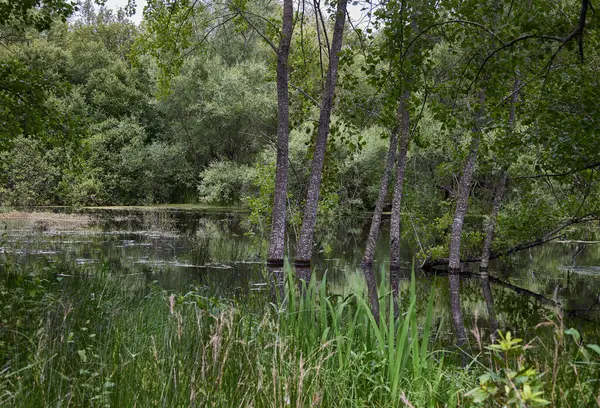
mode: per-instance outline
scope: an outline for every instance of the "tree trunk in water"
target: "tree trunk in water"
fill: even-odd
[[[480,269],[483,273],[484,269],[487,273],[491,251],[491,245],[492,245],[497,218],[502,202],[505,187],[507,178],[507,175],[504,171],[498,182],[495,193],[493,202],[492,211],[489,219],[486,225],[485,232],[485,236],[482,255],[480,265]]]
[[[338,0],[332,41],[329,58],[329,65],[323,95],[319,120],[317,136],[312,164],[311,174],[309,180],[301,230],[297,248],[295,265],[301,267],[310,265],[312,254],[314,230],[316,219],[317,206],[320,192],[325,154],[330,125],[331,113],[337,79],[339,58],[339,54],[342,44],[346,13],[347,0]]]
[[[486,227],[482,258],[480,265],[481,282],[482,286],[482,291],[488,311],[492,343],[494,342],[498,326],[493,299],[491,292],[488,270],[488,266],[496,221],[501,206],[507,175],[503,173],[500,178],[494,197],[492,211]]]
[[[283,11],[282,33],[278,51],[277,76],[278,114],[277,148],[275,188],[272,215],[270,242],[267,261],[268,265],[278,268],[283,266],[286,225],[286,212],[288,173],[289,114],[288,71],[288,60],[293,27],[293,0],[284,0]]]
[[[398,146],[398,156],[396,166],[396,174],[392,204],[392,210],[390,222],[390,282],[394,299],[395,307],[399,290],[398,285],[398,273],[400,266],[400,217],[404,178],[406,166],[406,159],[410,135],[410,118],[408,108],[408,101],[411,93],[407,90],[403,94],[400,100],[398,115],[400,123],[400,138]]]
[[[273,267],[267,266],[267,271],[270,282],[271,294],[272,301],[276,304],[284,301],[285,291],[285,280],[284,271],[282,267]]]
[[[465,163],[459,184],[455,214],[451,231],[451,238],[449,250],[449,284],[451,307],[454,328],[457,339],[457,344],[460,348],[467,342],[467,335],[462,316],[460,296],[460,255],[462,232],[464,220],[468,206],[468,201],[476,160],[481,128],[480,122],[482,117],[485,94],[482,90],[480,96],[480,109],[476,115],[471,147]]]
[[[362,267],[372,265],[381,222],[383,208],[387,194],[389,181],[392,169],[393,168],[396,154],[399,128],[394,130],[390,136],[389,147],[386,165],[384,170],[374,211],[367,241],[366,248],[362,261]]]
[[[482,279],[482,291],[486,302],[490,323],[491,339],[494,343],[498,325],[490,286],[488,269],[492,244],[497,220],[503,197],[507,179],[507,173],[503,172],[499,180],[497,185],[493,202],[492,211],[485,230],[485,236],[480,266],[480,272]],[[518,98],[518,92],[520,84],[519,78],[516,76],[512,94],[508,123],[509,133],[514,128],[516,105]]]
[[[468,206],[468,199],[477,155],[478,139],[474,141],[466,161],[460,181],[456,207],[454,220],[452,226],[449,259],[449,282],[451,306],[454,327],[458,345],[463,346],[466,342],[467,336],[462,316],[460,297],[460,251],[462,230],[465,216]]]
[[[377,287],[375,275],[371,264],[364,264],[362,267],[364,272],[365,280],[367,285],[368,295],[370,303],[370,308],[373,315],[378,325],[380,312],[379,305],[379,300]]]

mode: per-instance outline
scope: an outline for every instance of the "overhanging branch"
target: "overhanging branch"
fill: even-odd
[[[502,251],[491,254],[489,260],[496,259],[517,252],[547,243],[562,237],[565,234],[560,234],[561,231],[570,226],[576,224],[600,219],[600,217],[593,215],[587,215],[582,217],[570,219],[547,233],[543,236],[532,241],[522,243]],[[421,269],[426,270],[430,270],[439,266],[446,266],[449,262],[448,258],[439,258],[441,259],[431,260],[426,259],[421,266]],[[481,257],[468,257],[461,259],[461,263],[476,263],[481,262]]]

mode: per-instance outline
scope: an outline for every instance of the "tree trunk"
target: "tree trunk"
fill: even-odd
[[[463,346],[466,342],[467,336],[462,316],[460,297],[460,251],[462,230],[465,216],[468,206],[468,199],[477,155],[478,139],[474,141],[466,161],[460,181],[454,220],[452,226],[449,259],[449,281],[451,308],[455,332],[458,346]]]
[[[498,214],[500,209],[507,180],[507,175],[504,171],[498,182],[493,202],[492,211],[488,222],[486,226],[484,243],[480,266],[481,273],[487,273],[494,233]],[[508,127],[510,133],[514,127],[516,109],[516,105],[518,98],[518,94],[520,83],[519,78],[516,76],[513,91],[509,112]]]
[[[489,219],[486,225],[484,242],[482,255],[480,265],[480,270],[487,272],[490,258],[491,250],[497,218],[502,202],[507,176],[507,175],[504,171],[498,182],[495,193],[493,202],[492,211]]]
[[[572,225],[593,221],[598,221],[600,217],[590,214],[589,214],[576,218],[572,218],[550,231],[540,238],[527,242],[516,245],[506,250],[496,253],[492,253],[489,257],[490,260],[515,253],[523,250],[533,248],[563,237],[565,235],[560,233],[561,231]],[[445,258],[426,262],[421,265],[422,270],[429,271],[437,266],[449,265],[449,260]],[[481,263],[481,257],[469,257],[459,260],[463,263]]]
[[[370,304],[370,308],[373,315],[378,325],[380,312],[379,305],[379,299],[376,281],[375,275],[371,264],[363,264],[363,270],[367,287]]]
[[[284,301],[285,291],[285,280],[284,271],[282,267],[273,267],[267,266],[267,271],[270,283],[272,301],[276,304]]]
[[[314,229],[316,223],[317,207],[320,192],[325,154],[330,125],[331,113],[337,79],[339,56],[342,44],[346,13],[347,0],[338,0],[333,35],[329,58],[329,65],[323,95],[314,154],[312,164],[311,174],[309,180],[300,237],[297,247],[295,266],[309,266],[312,256]]]
[[[389,147],[386,165],[384,170],[374,211],[367,241],[366,248],[362,261],[362,266],[367,266],[372,265],[373,262],[375,249],[379,233],[383,208],[387,194],[390,176],[394,164],[396,153],[399,128],[394,130],[390,136]]]
[[[504,171],[498,182],[495,193],[491,214],[485,229],[485,236],[483,249],[480,266],[481,273],[487,273],[491,250],[497,218],[501,206],[508,175]],[[516,105],[518,98],[518,92],[520,84],[519,78],[517,76],[515,80],[509,113],[508,126],[509,132],[513,131],[515,119]]]
[[[493,202],[492,212],[486,226],[485,236],[480,268],[482,291],[487,307],[489,319],[491,335],[491,341],[494,342],[498,326],[493,299],[490,286],[488,267],[495,226],[497,218],[501,205],[507,177],[505,171],[501,176],[497,186]]]
[[[495,193],[491,213],[485,229],[485,236],[480,266],[480,272],[482,279],[482,292],[486,303],[490,323],[491,341],[494,342],[498,326],[493,299],[491,292],[488,269],[491,250],[497,219],[502,202],[507,179],[507,173],[503,172],[498,182]],[[520,82],[516,76],[513,88],[513,94],[511,100],[508,123],[509,132],[512,132],[514,127],[516,107]]]
[[[282,33],[278,51],[277,76],[278,114],[277,148],[275,188],[272,215],[270,242],[267,264],[274,267],[282,267],[283,265],[286,224],[286,213],[288,173],[289,114],[288,69],[288,60],[293,27],[293,0],[284,0],[283,11]]]
[[[404,178],[406,166],[406,159],[410,135],[410,118],[408,108],[408,101],[411,94],[407,89],[403,94],[400,100],[398,112],[400,124],[400,138],[398,146],[398,156],[396,166],[396,174],[392,204],[392,210],[390,222],[390,282],[394,304],[394,311],[396,316],[398,313],[397,299],[399,294],[399,279],[398,275],[400,266],[400,217]]]
[[[484,90],[480,92],[480,108],[476,115],[471,147],[465,163],[459,184],[459,188],[457,196],[456,209],[451,231],[451,237],[449,251],[449,283],[451,307],[454,327],[458,346],[461,347],[467,342],[467,334],[464,325],[461,308],[460,293],[460,254],[463,225],[468,206],[468,200],[477,157],[477,153],[481,129],[481,121],[485,96]]]
[[[400,265],[400,216],[404,177],[406,166],[406,158],[410,134],[410,118],[407,105],[410,95],[410,91],[405,91],[401,98],[398,113],[400,123],[400,138],[398,146],[398,156],[396,166],[396,174],[392,204],[392,210],[390,224],[390,269],[398,269]]]

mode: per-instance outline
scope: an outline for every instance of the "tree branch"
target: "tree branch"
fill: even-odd
[[[489,260],[496,259],[517,252],[544,244],[562,237],[564,235],[558,233],[572,225],[579,223],[600,219],[600,217],[593,215],[587,215],[579,218],[573,218],[550,231],[540,238],[529,242],[519,244],[503,251],[491,254]],[[435,267],[448,265],[449,261],[447,257],[434,260],[425,260],[421,266],[421,269],[426,270],[430,270]],[[461,263],[477,263],[481,261],[481,258],[477,257],[469,257],[461,259]]]
[[[563,177],[589,169],[594,169],[600,167],[600,161],[596,161],[589,164],[583,167],[565,172],[561,173],[547,174],[540,174],[528,176],[524,176],[510,177],[506,182],[510,181],[524,179],[535,179],[540,178],[559,177]]]

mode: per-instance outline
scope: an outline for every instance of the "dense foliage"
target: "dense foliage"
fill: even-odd
[[[365,5],[361,11],[371,18],[346,28],[338,86],[326,156],[319,209],[317,241],[323,242],[332,226],[344,222],[350,214],[374,209],[387,151],[387,140],[396,127],[396,103],[404,90],[410,90],[411,135],[402,209],[405,238],[420,242],[423,258],[437,259],[447,256],[453,212],[463,162],[473,142],[479,147],[462,247],[464,256],[478,256],[484,237],[483,228],[500,174],[506,173],[509,179],[492,251],[501,252],[524,242],[544,239],[559,226],[598,216],[598,152],[595,145],[598,135],[598,15],[588,11],[588,2],[570,1],[557,5],[537,1],[517,4],[442,1],[435,4],[391,1],[372,9]],[[0,42],[0,203],[13,206],[58,205],[106,205],[196,202],[248,206],[256,226],[269,224],[274,187],[277,104],[273,46],[279,34],[280,6],[263,2],[149,2],[142,25],[132,24],[124,10],[114,12],[88,0],[78,5],[60,1],[46,2],[11,2],[0,9]],[[291,133],[288,218],[292,225],[299,226],[319,116],[318,102],[323,88],[332,8],[316,11],[308,5],[297,10],[289,60]],[[480,116],[478,98],[485,87],[485,108]],[[349,15],[356,21],[358,6]]]

